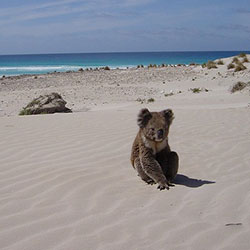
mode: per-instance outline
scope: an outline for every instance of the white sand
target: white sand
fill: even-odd
[[[250,69],[233,74],[223,66],[213,70],[202,69],[198,66],[156,69],[120,70],[105,72],[86,72],[82,73],[42,75],[35,79],[31,76],[15,80],[7,79],[0,81],[0,183],[0,249],[19,250],[59,249],[64,250],[111,250],[206,249],[243,250],[250,248],[250,195],[249,191],[250,183],[250,128],[249,89],[232,94],[228,90],[233,83],[250,80]],[[160,191],[154,186],[148,186],[139,179],[129,162],[131,145],[137,131],[136,116],[141,107],[147,107],[151,110],[173,109],[176,117],[171,128],[169,139],[171,148],[179,153],[180,159],[180,167],[175,186],[169,190]],[[75,113],[71,114],[40,115],[20,117],[15,114],[34,97],[52,90],[61,93]],[[187,89],[196,87],[205,88],[211,91],[195,94]],[[156,101],[150,104],[134,101],[138,97],[147,99],[153,97]],[[172,96],[163,96],[172,90],[176,94]],[[43,87],[43,83],[53,86]],[[71,85],[65,84],[71,80]]]

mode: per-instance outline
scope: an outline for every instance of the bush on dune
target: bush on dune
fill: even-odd
[[[243,90],[245,87],[250,86],[250,82],[247,83],[239,81],[240,82],[238,82],[232,86],[232,88],[230,90],[231,93],[235,93],[234,92]]]
[[[246,69],[246,68],[242,63],[238,63],[235,68],[234,72],[238,72]]]
[[[232,63],[239,63],[240,62],[238,58],[236,57],[234,57],[232,61]]]
[[[247,57],[244,57],[242,61],[242,63],[249,63],[249,61]]]
[[[237,56],[240,57],[246,57],[246,53],[241,53]]]
[[[230,63],[227,67],[227,69],[231,69],[235,68],[235,65],[232,63]]]
[[[224,65],[224,63],[221,59],[219,60],[218,60],[217,64],[220,65]]]
[[[208,69],[217,68],[216,63],[212,61],[208,61],[206,65],[206,66]]]

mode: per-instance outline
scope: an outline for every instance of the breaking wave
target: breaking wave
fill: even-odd
[[[0,71],[51,71],[60,70],[64,71],[69,70],[77,70],[83,66],[75,66],[63,65],[61,66],[22,66],[0,67]]]

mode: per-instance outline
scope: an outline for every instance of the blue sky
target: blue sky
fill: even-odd
[[[222,50],[250,50],[250,0],[170,0],[62,0],[1,0],[0,13],[0,54],[52,53],[89,52],[142,51],[179,51]]]

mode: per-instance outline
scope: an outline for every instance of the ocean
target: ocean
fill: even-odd
[[[134,67],[141,64],[145,66],[152,64],[188,64],[193,62],[196,63],[202,63],[219,58],[229,57],[234,56],[242,52],[249,53],[249,51],[206,51],[202,52],[133,52],[111,53],[83,53],[61,54],[12,55],[0,55],[0,76],[20,75],[25,74],[39,74],[53,72],[77,71],[80,68],[92,68],[108,66],[111,68],[119,68]]]

